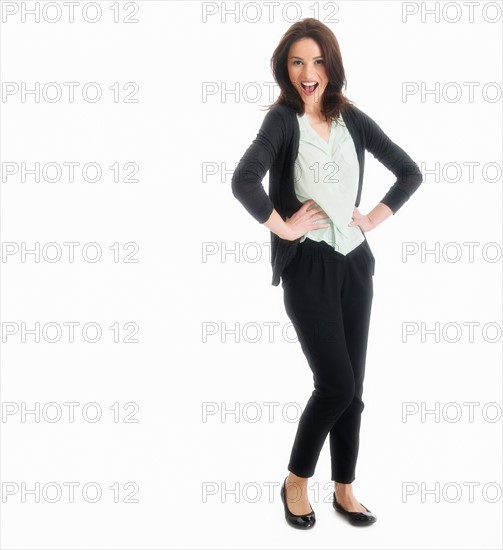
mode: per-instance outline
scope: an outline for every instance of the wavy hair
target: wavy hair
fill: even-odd
[[[269,109],[280,103],[288,105],[294,109],[298,114],[304,114],[305,106],[303,99],[290,80],[288,72],[288,57],[290,49],[293,43],[304,38],[311,38],[317,43],[321,50],[323,55],[328,79],[328,83],[321,100],[321,113],[330,121],[338,118],[343,110],[354,103],[347,98],[343,92],[347,85],[340,47],[336,38],[331,29],[317,19],[311,18],[305,18],[293,24],[282,37],[271,58],[270,62],[273,75],[281,91],[279,96],[273,104],[269,105]]]

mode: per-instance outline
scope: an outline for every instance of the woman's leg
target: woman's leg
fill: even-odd
[[[330,434],[330,447],[332,467],[332,480],[336,482],[337,499],[342,506],[349,511],[365,511],[353,494],[351,484],[355,478],[355,472],[359,448],[359,437],[361,421],[361,414],[364,409],[364,404],[362,399],[369,327],[373,294],[373,288],[374,258],[366,241],[356,249],[346,257],[346,270],[344,283],[342,289],[342,308],[346,338],[346,344],[352,366],[355,383],[355,394],[352,402],[331,429]]]
[[[344,326],[343,304],[346,258],[332,249],[327,243],[320,243],[307,239],[299,247],[298,253],[285,274],[283,282],[285,309],[295,328],[301,346],[313,374],[314,390],[301,416],[292,450],[288,467],[289,471],[303,479],[313,476],[319,455],[327,436],[334,425],[353,401],[355,393],[355,383],[353,369],[348,351]]]

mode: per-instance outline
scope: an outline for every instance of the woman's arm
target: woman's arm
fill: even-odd
[[[380,202],[366,215],[362,214],[358,209],[354,208],[352,220],[347,226],[359,226],[363,232],[372,230],[385,220],[396,213],[418,188],[423,181],[423,177],[417,165],[405,151],[392,141],[372,118],[362,111],[355,107],[362,125],[365,138],[365,148],[380,162],[394,174],[397,179]]]
[[[275,160],[278,153],[286,139],[286,131],[282,117],[275,112],[270,110],[266,115],[256,137],[244,154],[233,173],[231,185],[232,193],[255,219],[281,238],[287,240],[296,240],[311,230],[328,227],[330,223],[313,223],[320,220],[328,218],[327,214],[311,200],[306,201],[292,216],[284,221],[274,207],[262,184],[263,179]]]
[[[272,165],[285,139],[285,132],[284,123],[280,115],[271,109],[266,114],[257,135],[240,160],[232,176],[231,189],[234,196],[259,223],[264,223],[269,219],[274,209],[273,205],[261,182]]]
[[[423,176],[418,166],[406,152],[389,138],[374,120],[361,110],[357,109],[365,136],[365,147],[373,156],[396,176],[396,180],[380,202],[390,208],[394,215],[419,187],[423,180]],[[382,217],[386,211],[377,206],[372,212],[378,223],[382,221]]]

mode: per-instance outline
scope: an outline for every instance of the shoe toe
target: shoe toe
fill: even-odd
[[[375,515],[369,512],[364,512],[360,513],[354,513],[353,515],[349,515],[349,519],[352,524],[360,526],[367,525],[374,523],[377,519]]]
[[[366,512],[349,512],[346,510],[338,503],[334,493],[333,500],[333,505],[334,509],[346,517],[350,523],[355,526],[366,526],[375,523],[377,519],[376,515],[369,510],[362,504],[362,505],[366,510]]]
[[[315,524],[315,515],[297,516],[290,515],[287,519],[288,523],[294,527],[302,529],[307,529],[313,527]]]

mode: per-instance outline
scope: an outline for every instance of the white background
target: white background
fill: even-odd
[[[4,2],[1,30],[1,159],[4,163],[100,163],[104,177],[95,183],[63,176],[58,183],[2,174],[1,241],[31,248],[57,242],[65,254],[58,262],[2,253],[2,402],[1,445],[2,502],[1,547],[7,549],[313,548],[378,549],[496,549],[502,546],[502,450],[501,409],[501,261],[490,260],[501,247],[501,101],[492,101],[495,82],[501,93],[502,41],[501,2],[475,2],[472,14],[464,2],[439,3],[439,16],[420,14],[435,3],[337,2],[336,23],[328,20],[330,2],[318,2],[319,16],[337,34],[349,83],[345,93],[421,166],[426,181],[396,215],[367,235],[376,261],[360,449],[354,493],[379,519],[369,530],[357,530],[332,510],[328,441],[310,483],[310,498],[319,522],[310,532],[299,532],[286,525],[279,494],[297,424],[289,420],[309,398],[313,379],[284,310],[282,289],[271,285],[268,230],[256,222],[231,195],[231,171],[257,133],[270,98],[270,56],[300,7],[302,17],[314,16],[313,2],[294,2],[287,12],[277,6],[271,21],[265,4],[258,3],[261,14],[240,2],[239,17],[226,12],[235,2],[206,4],[217,11],[204,20],[201,2],[136,1],[119,3],[120,23],[113,23],[112,2],[99,2],[103,15],[94,24],[84,21],[81,1],[72,24],[65,8],[58,22],[6,14],[6,6],[23,2]],[[395,177],[367,153],[361,212],[370,211],[394,182]],[[74,103],[65,95],[57,102],[5,94],[5,83],[36,84],[79,82]],[[71,323],[80,323],[73,343],[65,331],[58,342],[6,334],[6,327]],[[79,483],[73,504],[65,491],[57,502],[20,493],[22,482],[30,489],[50,484]],[[113,102],[109,85],[138,83],[137,103]],[[113,182],[109,165],[137,163],[139,182]],[[22,419],[21,410],[53,402],[62,407],[63,418],[50,423],[56,409]],[[81,327],[88,322],[98,323],[104,334],[96,344],[83,340]],[[403,82],[432,90],[437,82],[441,96],[402,95]],[[94,264],[81,257],[84,243],[99,242],[104,256]],[[104,92],[95,104],[81,98],[82,86],[97,81]],[[96,504],[84,500],[81,487],[93,481],[104,491]],[[104,415],[96,423],[82,417],[83,404],[98,402]],[[403,245],[438,250],[440,254],[401,256]],[[124,343],[126,322],[138,324],[137,343]],[[136,263],[124,263],[124,243],[137,243]],[[124,422],[126,403],[137,403],[136,423]],[[80,242],[75,261],[69,262],[64,242]],[[125,503],[128,482],[138,486],[137,503]],[[68,420],[66,402],[79,402],[74,423]],[[122,258],[116,264],[108,247],[119,242]],[[120,403],[120,422],[113,422],[112,404]],[[120,343],[113,342],[112,324],[120,324]],[[117,504],[109,487],[116,483],[122,488]],[[420,332],[403,338],[404,323]],[[219,171],[203,178],[205,162]],[[136,23],[122,22],[137,6]],[[218,92],[203,98],[203,86],[211,86]],[[402,418],[404,403],[418,412]],[[421,323],[439,333],[421,335]],[[420,410],[436,408],[440,411],[421,418]]]

